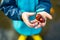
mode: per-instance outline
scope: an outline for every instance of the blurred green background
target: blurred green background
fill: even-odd
[[[43,36],[44,40],[60,40],[60,0],[51,0],[52,6],[54,10],[54,13],[51,13],[52,17],[53,15],[53,20],[47,20],[47,24],[43,29],[43,30],[41,34]],[[4,14],[1,10],[0,13],[0,30],[1,28],[5,30],[10,30],[8,31],[13,30],[13,33],[14,32],[16,33],[13,34],[19,34],[17,33],[12,29],[14,28],[12,28],[11,20],[6,16]],[[17,37],[18,37],[18,36],[17,35]]]

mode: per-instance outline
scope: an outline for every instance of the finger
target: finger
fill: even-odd
[[[30,13],[27,15],[31,16],[35,15],[35,13]]]
[[[41,25],[43,28],[46,24],[46,20],[48,19],[44,18],[45,20],[45,21],[41,23]]]
[[[38,24],[38,22],[37,22],[33,24],[34,26],[33,27],[37,26]]]
[[[37,23],[33,24],[28,21],[27,21],[24,23],[30,27],[34,27]]]
[[[34,28],[36,29],[41,27],[41,23],[40,23]]]
[[[46,24],[46,21],[43,23],[41,23],[41,25],[43,28]]]
[[[35,20],[32,20],[31,23],[36,23],[37,22],[36,18]]]
[[[50,14],[46,13],[46,16],[48,19],[52,19],[52,16]]]
[[[34,24],[34,28],[37,24],[38,26],[38,22],[35,18],[35,20],[32,20],[31,23]]]

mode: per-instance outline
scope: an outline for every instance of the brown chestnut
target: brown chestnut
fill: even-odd
[[[46,22],[45,21],[45,19],[40,15],[42,14],[37,14],[36,17],[36,19],[42,23]]]

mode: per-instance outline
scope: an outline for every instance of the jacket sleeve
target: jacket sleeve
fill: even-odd
[[[36,12],[40,12],[44,11],[48,13],[50,13],[50,11],[51,5],[50,0],[39,0],[38,2],[38,6],[36,8]]]
[[[10,18],[10,19],[15,20],[21,20],[21,14],[20,10],[17,6],[15,0],[2,0],[0,6],[0,10],[4,12],[4,14]]]

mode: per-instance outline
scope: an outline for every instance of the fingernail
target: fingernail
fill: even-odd
[[[36,30],[38,27],[35,27]]]

